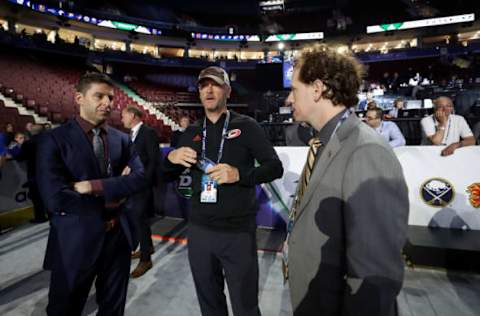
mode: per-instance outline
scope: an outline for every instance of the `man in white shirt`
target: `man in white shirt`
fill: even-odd
[[[422,144],[427,145],[443,145],[447,146],[442,150],[441,155],[446,156],[453,154],[455,150],[461,147],[475,145],[475,140],[472,132],[466,121],[462,116],[453,114],[454,107],[452,100],[448,97],[443,96],[438,98],[434,101],[435,113],[426,117],[421,120],[422,133],[423,135]]]

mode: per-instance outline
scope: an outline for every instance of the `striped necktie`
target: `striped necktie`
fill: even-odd
[[[289,212],[289,219],[287,229],[287,236],[283,246],[283,251],[282,270],[284,278],[284,283],[289,278],[288,263],[288,242],[289,236],[292,230],[296,215],[298,207],[300,206],[301,200],[305,192],[309,182],[312,174],[316,156],[319,148],[322,144],[319,138],[313,137],[309,142],[310,147],[309,150],[306,163],[305,164],[301,175],[299,181],[297,188],[296,195],[291,208]]]
[[[310,180],[314,165],[316,156],[319,148],[322,144],[319,138],[315,137],[309,141],[310,148],[308,154],[307,159],[302,172],[297,189],[296,196],[289,214],[289,217],[292,222],[295,219],[296,211],[299,206],[303,196],[306,191],[306,189]]]
[[[103,140],[101,136],[100,137],[101,129],[99,128],[93,128],[92,130],[93,134],[93,138],[92,142],[94,153],[99,165],[100,169],[102,175],[106,175],[107,171],[105,155],[105,149]]]

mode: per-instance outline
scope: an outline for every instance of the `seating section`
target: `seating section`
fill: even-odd
[[[21,115],[16,108],[5,107],[4,102],[0,99],[0,131],[4,131],[7,123],[12,123],[16,131],[23,131],[26,124],[29,122],[33,123],[34,121],[33,117],[29,115]]]
[[[74,102],[75,84],[83,73],[87,71],[86,67],[78,66],[73,63],[58,63],[41,61],[30,58],[11,55],[0,55],[0,86],[1,92],[21,103],[28,108],[56,123],[60,123],[72,117],[79,112],[78,105]],[[122,129],[121,114],[122,109],[129,105],[139,105],[119,88],[115,88],[114,109],[109,123],[115,127]],[[171,135],[171,128],[164,125],[162,121],[156,119],[156,117],[145,112],[145,122],[156,129],[162,142],[168,142]]]
[[[157,108],[178,123],[181,117],[188,116],[192,123],[203,116],[203,109],[199,105],[200,101],[196,92],[188,92],[184,89],[164,86],[148,82],[148,81],[137,80],[128,83],[129,87],[136,91],[141,97],[147,101],[154,103]],[[232,90],[232,96],[229,101],[232,103],[241,103]],[[235,108],[235,111],[244,112],[242,109]],[[192,104],[198,104],[196,106]]]
[[[197,103],[199,102],[197,94],[195,93],[184,91],[180,88],[176,88],[168,87],[144,81],[133,81],[129,83],[129,86],[137,92],[141,97],[150,102],[157,103]]]

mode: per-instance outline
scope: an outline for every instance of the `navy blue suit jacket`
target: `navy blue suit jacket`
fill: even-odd
[[[94,264],[101,251],[106,232],[102,215],[106,211],[105,204],[119,201],[124,198],[143,190],[146,186],[143,166],[130,141],[128,135],[110,127],[107,127],[107,137],[108,151],[112,172],[110,177],[102,179],[104,194],[98,197],[91,194],[79,194],[72,189],[72,183],[79,181],[101,179],[101,172],[90,142],[78,123],[73,119],[63,125],[49,132],[43,134],[38,144],[37,159],[37,175],[40,193],[50,215],[50,231],[44,265],[45,269],[65,269],[68,273],[68,281],[72,284],[80,271],[90,267]],[[136,248],[137,242],[131,215],[121,205],[118,210],[121,226],[132,249]],[[121,176],[121,172],[128,165],[131,169],[131,173],[127,176]]]

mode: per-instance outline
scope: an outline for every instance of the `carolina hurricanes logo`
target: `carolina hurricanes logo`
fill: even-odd
[[[192,141],[197,142],[197,141],[201,141],[201,137],[198,133],[192,140]]]
[[[475,208],[479,208],[480,206],[480,183],[474,183],[467,187],[467,191],[470,195],[469,200],[470,204]]]
[[[241,135],[241,130],[239,129],[234,129],[229,131],[226,138],[229,139],[237,138],[237,137]]]

